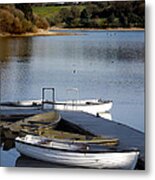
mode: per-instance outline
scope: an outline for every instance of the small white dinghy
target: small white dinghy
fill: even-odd
[[[49,141],[49,138],[47,142],[44,138],[38,137],[31,135],[27,135],[24,137],[17,137],[15,141],[15,145],[17,150],[22,154],[29,157],[48,162],[57,163],[66,165],[70,166],[74,166],[90,168],[109,169],[134,169],[136,165],[138,159],[139,151],[137,150],[112,150],[106,147],[105,149],[104,147],[94,150],[90,145],[82,144],[71,144],[62,142],[52,141],[54,140]]]
[[[96,116],[101,112],[109,112],[112,107],[113,103],[111,100],[95,99],[80,99],[79,96],[79,92],[78,88],[72,88],[66,89],[69,94],[72,92],[76,93],[77,96],[78,97],[71,100],[59,101],[55,100],[55,90],[56,89],[52,88],[53,96],[53,105],[56,110],[60,110],[77,111],[82,111],[87,113],[92,114]],[[43,88],[42,95],[43,93],[43,97],[42,98],[44,103],[45,92],[46,92],[46,88]],[[50,104],[50,102],[46,101],[45,102]]]
[[[92,114],[96,116],[97,115],[101,112],[106,112],[110,111],[110,108],[111,110],[113,104],[112,101],[109,100],[107,101],[99,99],[87,99],[89,100],[84,100],[68,101],[58,101],[54,103],[53,104],[55,109],[57,110],[61,110],[76,111],[82,111],[87,113]]]

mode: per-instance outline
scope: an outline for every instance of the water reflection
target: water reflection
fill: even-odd
[[[27,37],[25,38],[0,38],[0,57],[1,85],[1,91],[6,93],[2,93],[4,98],[8,96],[8,99],[13,100],[17,100],[18,95],[20,100],[24,91],[26,92],[29,83],[31,83],[31,78],[29,75],[30,71],[30,67],[29,65],[33,51],[33,44],[32,39],[31,37]],[[11,93],[7,94],[8,90],[10,89],[15,90],[16,94],[16,95]]]
[[[19,62],[25,62],[29,61],[32,54],[33,49],[32,42],[32,38],[26,37],[28,38],[0,38],[0,62],[5,62],[10,61],[15,59],[16,60]]]
[[[117,41],[111,42],[111,40],[108,41],[98,42],[98,44],[95,43],[94,45],[84,46],[84,52],[83,50],[84,56],[85,58],[90,60],[97,61],[99,60],[102,61],[104,60],[105,62],[109,63],[113,61],[138,61],[144,62],[145,55],[144,52],[144,44],[140,42],[127,42]],[[95,45],[99,47],[101,48],[95,48]]]
[[[98,113],[98,116],[105,119],[110,120],[112,120],[112,114],[109,112],[102,112]]]
[[[66,166],[61,164],[48,163],[48,162],[41,161],[34,159],[24,156],[19,156],[16,161],[15,163],[15,167],[35,167],[48,168],[46,167],[53,168],[67,168],[70,166]]]

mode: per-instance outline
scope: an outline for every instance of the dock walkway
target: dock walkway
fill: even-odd
[[[132,148],[134,147],[139,149],[140,151],[140,160],[141,160],[143,165],[141,166],[144,166],[145,160],[145,150],[144,145],[145,141],[145,137],[144,133],[137,130],[126,125],[113,121],[107,120],[103,118],[94,116],[86,113],[80,112],[73,112],[61,111],[61,114],[64,119],[75,124],[96,135],[104,135],[108,136],[117,137],[118,138],[120,142],[120,146],[127,148]]]

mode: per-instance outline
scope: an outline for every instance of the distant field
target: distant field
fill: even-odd
[[[66,8],[70,9],[72,7],[68,5],[64,6],[66,5],[62,6],[41,6],[33,7],[33,12],[38,15],[42,17],[48,17],[46,18],[52,17],[58,13],[62,8]],[[82,6],[77,6],[81,9],[79,10],[83,10],[84,6],[80,5]]]
[[[61,8],[71,8],[68,6],[46,6],[48,7],[44,6],[39,6],[37,7],[33,7],[33,12],[38,15],[44,17],[51,17],[56,14],[56,13],[60,11]]]

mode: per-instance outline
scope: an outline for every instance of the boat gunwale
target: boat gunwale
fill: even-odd
[[[86,99],[81,99],[79,100],[75,100],[77,101],[72,103],[71,100],[63,101],[55,101],[57,102],[51,101],[39,101],[41,102],[37,104],[37,101],[35,104],[35,100],[33,101],[29,101],[32,102],[28,105],[29,104],[25,105],[27,104],[23,105],[21,100],[19,104],[19,102],[4,102],[0,103],[0,106],[5,107],[3,106],[10,107],[24,107],[22,108],[26,107],[24,108],[29,107],[41,107],[43,103],[48,104],[58,105],[79,106],[86,106],[101,105],[112,103],[114,102],[112,100],[108,100],[92,99],[84,100]],[[95,102],[90,102],[94,100],[98,100]]]
[[[98,153],[96,154],[111,153],[126,153],[135,152],[139,153],[140,152],[137,148],[125,149],[121,150],[115,149],[111,149],[110,151],[109,147],[103,151],[100,151],[87,149],[81,150],[83,149],[79,150],[72,150],[56,148],[53,147],[43,146],[39,144],[35,144],[28,142],[23,142],[25,141],[15,139],[15,144],[16,142],[18,143],[25,144],[27,145],[36,147],[41,148],[55,150],[63,152],[78,153],[82,153],[87,154],[92,153],[90,154],[94,154]]]
[[[45,103],[50,104],[57,105],[72,106],[93,106],[98,105],[96,106],[101,105],[105,105],[106,104],[113,103],[113,102],[109,100],[110,101],[100,102],[91,102],[87,101],[89,102],[86,101],[85,103],[80,103],[72,102],[74,103],[70,102],[61,101],[63,102],[59,101],[61,102],[58,101],[56,102],[48,101],[44,101],[43,103],[47,104]]]

